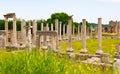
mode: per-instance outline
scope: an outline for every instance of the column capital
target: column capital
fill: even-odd
[[[18,19],[15,17],[13,17],[13,21],[16,21]]]
[[[72,19],[73,15],[69,15],[71,16],[68,16],[68,19]]]
[[[25,21],[23,18],[22,21]]]
[[[83,22],[87,20],[86,19],[82,19]]]
[[[8,20],[7,16],[6,18],[5,16],[5,20]]]
[[[35,18],[33,21],[34,22],[36,22]]]
[[[99,18],[97,19],[101,19],[103,18]]]

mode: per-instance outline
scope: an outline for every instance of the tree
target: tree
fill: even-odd
[[[4,30],[5,25],[5,21],[4,20],[0,20],[0,30]]]
[[[55,19],[57,19],[63,23],[61,24],[67,24],[68,22],[68,14],[63,12],[59,13],[53,13],[51,16],[51,18],[47,19],[47,23],[55,23]]]
[[[16,23],[17,27],[17,31],[21,31],[21,20],[17,20]]]
[[[38,21],[37,19],[37,30],[41,30],[41,24],[42,22],[45,26],[47,22],[47,21],[43,19],[39,19]]]

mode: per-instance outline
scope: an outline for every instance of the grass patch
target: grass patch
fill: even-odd
[[[110,56],[113,57],[114,55],[115,50],[115,46],[116,44],[120,44],[120,39],[103,39],[102,42],[102,50],[106,53],[110,53]],[[98,42],[97,44],[98,40],[96,39],[87,39],[86,42],[86,47],[88,51],[88,53],[95,54],[95,51],[96,53]],[[73,41],[72,43],[72,47],[74,50],[74,52],[79,53],[82,48],[82,44],[81,40],[79,41]],[[66,50],[68,46],[67,47],[68,43],[66,42],[61,42],[60,45],[60,50],[62,51],[66,51]]]
[[[14,52],[16,53],[8,52],[9,53],[4,52],[0,52],[0,74],[111,74],[115,73],[113,68],[109,69],[111,68],[106,67],[102,68],[102,67],[95,66],[88,64],[77,63],[73,60],[68,59],[67,57],[61,58],[50,51],[46,52],[40,51],[42,52],[36,52],[38,53],[32,52],[29,54],[28,54],[25,52]]]

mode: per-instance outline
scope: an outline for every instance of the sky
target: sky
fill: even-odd
[[[64,12],[68,14],[69,15],[74,15],[73,18],[74,21],[76,22],[80,22],[83,20],[81,19],[86,19],[87,21],[92,23],[96,23],[98,22],[98,18],[102,18],[102,23],[104,24],[108,24],[110,20],[119,21],[120,21],[120,0],[3,0],[1,1],[0,2],[0,19],[4,19],[4,16],[2,15],[9,13],[16,13],[17,18],[28,20],[39,19],[45,19],[50,18],[50,15],[57,12]]]

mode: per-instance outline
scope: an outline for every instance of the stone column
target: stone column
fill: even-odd
[[[69,29],[68,24],[67,27],[67,38],[68,40]]]
[[[97,48],[96,54],[102,54],[103,53],[102,48],[102,18],[98,18],[98,50]]]
[[[65,23],[63,26],[63,38],[65,38]]]
[[[47,31],[49,31],[49,24],[47,22],[46,27]],[[49,40],[49,36],[47,36],[47,42],[51,41]]]
[[[47,26],[46,24],[47,31],[49,31],[49,24],[47,22]]]
[[[41,31],[43,31],[43,23],[41,23]]]
[[[58,19],[55,19],[55,31],[57,32],[56,41],[56,50],[59,50],[58,44],[59,45],[58,32]]]
[[[80,40],[80,25],[78,25],[78,40]]]
[[[5,46],[8,46],[8,18],[5,18],[5,25],[6,37],[6,41],[5,44],[6,42]]]
[[[82,51],[81,49],[80,53],[87,53],[88,51],[86,49],[86,19],[83,19],[82,22],[81,33],[82,31]]]
[[[35,20],[33,20],[33,41],[32,41],[34,46],[36,46],[36,36],[37,28],[37,24]]]
[[[68,25],[68,31],[69,29],[68,36],[68,47],[67,52],[72,52],[73,51],[72,46],[72,34],[71,36],[72,32],[71,34],[72,29],[71,31],[72,27],[71,29],[72,25],[72,16],[69,16]]]
[[[92,35],[92,24],[90,27],[90,38],[94,37]]]
[[[13,46],[17,46],[17,36],[16,23],[16,17],[13,17],[13,27],[12,40],[12,44]]]
[[[51,24],[51,31],[53,31],[53,24]]]
[[[24,28],[26,25],[26,24],[25,20],[22,20],[21,25],[21,33],[22,37],[21,35],[22,40],[22,44],[26,46],[27,42],[26,33],[26,29]]]
[[[60,22],[60,26],[59,30],[60,28],[59,33],[59,40],[63,40],[61,38],[61,32],[62,22]]]
[[[27,38],[28,48],[28,52],[31,52],[32,50],[32,46],[31,35],[31,31],[32,27],[30,22],[29,21],[29,26],[26,27],[27,31],[28,35],[27,33]]]
[[[44,46],[43,45],[43,36],[40,36],[40,47]],[[43,23],[41,23],[41,31],[43,31]]]
[[[54,43],[55,41],[54,37],[55,38],[54,36],[50,36],[52,37],[51,40],[52,46],[52,50],[56,50],[54,49],[56,48],[54,44],[56,43]],[[53,24],[51,24],[51,31],[53,31]]]
[[[73,31],[72,29],[73,38],[74,36],[74,31],[75,33],[74,28],[74,24],[72,27]]]

